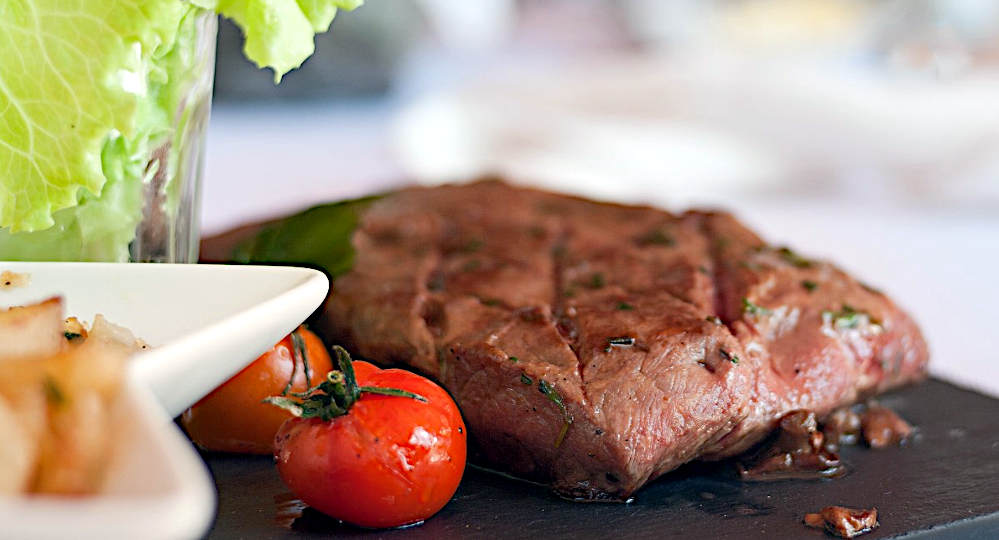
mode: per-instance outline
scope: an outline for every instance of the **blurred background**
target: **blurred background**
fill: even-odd
[[[316,54],[278,85],[242,58],[239,31],[225,22],[220,29],[215,100],[203,197],[203,227],[207,235],[247,221],[280,215],[312,204],[384,190],[407,183],[438,183],[498,172],[515,181],[612,200],[647,203],[675,209],[697,204],[731,209],[773,241],[798,245],[806,253],[832,258],[903,300],[925,326],[935,351],[970,362],[984,352],[974,332],[992,333],[997,317],[980,313],[982,305],[999,305],[999,291],[990,278],[999,260],[999,1],[983,0],[371,0],[357,11],[339,14],[330,33],[318,37]],[[999,362],[985,378],[977,361],[949,376],[970,385],[999,378]]]

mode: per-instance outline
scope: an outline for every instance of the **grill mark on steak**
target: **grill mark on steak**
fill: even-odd
[[[446,318],[443,306],[439,301],[433,298],[425,298],[422,303],[421,310],[421,317],[427,329],[435,338],[439,338],[444,334],[446,323]]]
[[[698,230],[708,244],[707,252],[709,265],[704,274],[710,279],[712,303],[712,312],[710,316],[715,317],[727,328],[730,333],[735,334],[732,325],[733,320],[726,312],[725,307],[728,303],[721,286],[723,261],[720,251],[721,247],[709,230],[704,215],[698,215]]]
[[[554,293],[551,306],[554,325],[559,335],[575,356],[576,364],[576,371],[581,383],[580,389],[585,403],[591,402],[587,394],[585,372],[585,362],[581,357],[579,352],[578,333],[575,327],[575,323],[570,312],[571,305],[567,311],[564,297],[566,284],[564,279],[565,253],[572,234],[568,228],[562,227],[551,249],[553,276],[552,275]]]
[[[563,299],[565,286],[563,273],[564,269],[564,252],[567,248],[569,234],[567,230],[562,230],[553,245],[550,251],[552,263],[552,270],[553,296],[551,302],[552,312],[555,319],[559,321],[565,316]],[[557,326],[559,333],[571,348],[575,340],[569,328],[564,328],[560,323]]]

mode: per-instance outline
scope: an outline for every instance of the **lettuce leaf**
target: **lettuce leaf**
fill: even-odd
[[[150,78],[158,75],[153,68],[154,59],[173,46],[181,19],[193,6],[177,1],[122,0],[111,4],[94,0],[92,9],[68,9],[65,0],[15,0],[0,3],[0,226],[14,233],[44,229],[54,226],[53,212],[78,204],[84,192],[99,195],[106,181],[101,164],[102,148],[114,131],[129,139],[136,134],[136,114]]]
[[[235,22],[244,34],[244,54],[260,68],[273,68],[276,84],[289,71],[298,67],[314,52],[314,35],[328,30],[338,9],[352,10],[361,5],[364,0],[196,0],[204,8],[212,9]]]
[[[128,247],[143,211],[143,189],[151,175],[146,166],[153,150],[165,144],[181,145],[185,119],[176,117],[194,67],[197,30],[194,19],[217,12],[233,19],[244,31],[246,55],[259,66],[273,68],[276,81],[312,54],[315,33],[327,30],[338,8],[353,9],[362,3],[356,0],[197,0],[1,0],[0,5],[0,254],[7,259],[128,260]],[[177,185],[163,187],[168,197],[176,193]]]

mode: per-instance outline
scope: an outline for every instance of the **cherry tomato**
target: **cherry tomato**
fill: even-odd
[[[382,370],[366,362],[353,362],[357,391],[352,399],[350,377],[344,364],[351,365],[345,350],[334,348],[341,366],[335,381],[347,380],[338,387],[327,382],[320,398],[305,401],[297,411],[307,417],[292,418],[283,424],[275,438],[275,455],[279,474],[287,486],[308,505],[335,518],[363,527],[382,528],[403,526],[421,522],[442,509],[457,489],[463,474],[466,458],[466,429],[457,407],[446,391],[428,379],[407,371],[395,369]],[[334,417],[316,408],[329,401],[332,395],[335,407],[345,405],[346,412]],[[394,389],[412,393],[423,399],[372,393],[383,389]]]
[[[199,446],[207,450],[245,453],[268,454],[273,452],[274,435],[283,422],[292,416],[289,412],[262,402],[265,398],[289,392],[303,392],[320,383],[332,368],[330,357],[324,345],[316,335],[304,327],[300,327],[226,382],[182,414],[181,421],[190,438]],[[301,340],[301,349],[296,354],[296,334]],[[306,364],[311,379],[306,381]]]

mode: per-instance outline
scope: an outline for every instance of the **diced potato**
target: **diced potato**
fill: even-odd
[[[130,355],[142,349],[142,345],[128,329],[114,324],[110,322],[101,314],[97,314],[87,337],[87,344],[98,342],[107,350],[116,350],[121,354]]]
[[[30,274],[24,273],[18,273],[6,270],[1,272],[0,273],[0,290],[4,290],[27,286],[30,282]]]
[[[0,394],[13,402],[16,408],[19,400],[23,394],[34,392],[44,372],[43,359],[32,357],[25,357],[0,362]]]
[[[81,494],[93,492],[99,488],[114,439],[110,409],[124,379],[128,357],[143,346],[129,330],[114,325],[98,314],[90,331],[74,318],[63,320],[61,299],[54,298],[38,304],[0,312],[0,494],[24,492],[63,494]]]
[[[88,335],[88,330],[84,324],[75,317],[70,317],[64,320],[64,335],[68,341],[72,342],[77,339],[86,339]]]
[[[88,338],[84,343],[47,361],[48,367],[47,372],[50,378],[70,398],[80,389],[88,389],[96,391],[102,398],[109,399],[115,395],[123,379],[128,356],[123,345]]]
[[[110,448],[111,443],[108,406],[104,399],[98,392],[85,388],[78,388],[62,398],[64,402],[52,404],[52,412],[48,430],[42,438],[36,480],[32,491],[39,493],[66,494],[85,494],[93,491],[99,486]]]
[[[46,356],[58,353],[63,348],[65,341],[63,330],[63,304],[61,298],[55,297],[40,303],[28,306],[16,307],[0,311],[0,361],[11,358],[34,356]]]
[[[0,495],[8,495],[24,492],[29,486],[36,460],[37,444],[35,437],[26,430],[13,407],[0,395],[0,445]]]
[[[110,339],[100,339],[98,332],[92,331],[89,338],[79,346],[43,361],[45,367],[41,382],[48,400],[49,414],[49,427],[42,437],[37,479],[33,491],[45,493],[77,494],[92,491],[99,485],[100,475],[106,464],[106,458],[110,453],[111,429],[108,410],[123,381],[128,356],[125,345]]]
[[[43,387],[40,383],[44,375],[44,364],[37,359],[22,359],[14,361],[0,362],[0,394],[15,413],[25,430],[35,439],[40,438],[48,421],[48,401]]]

